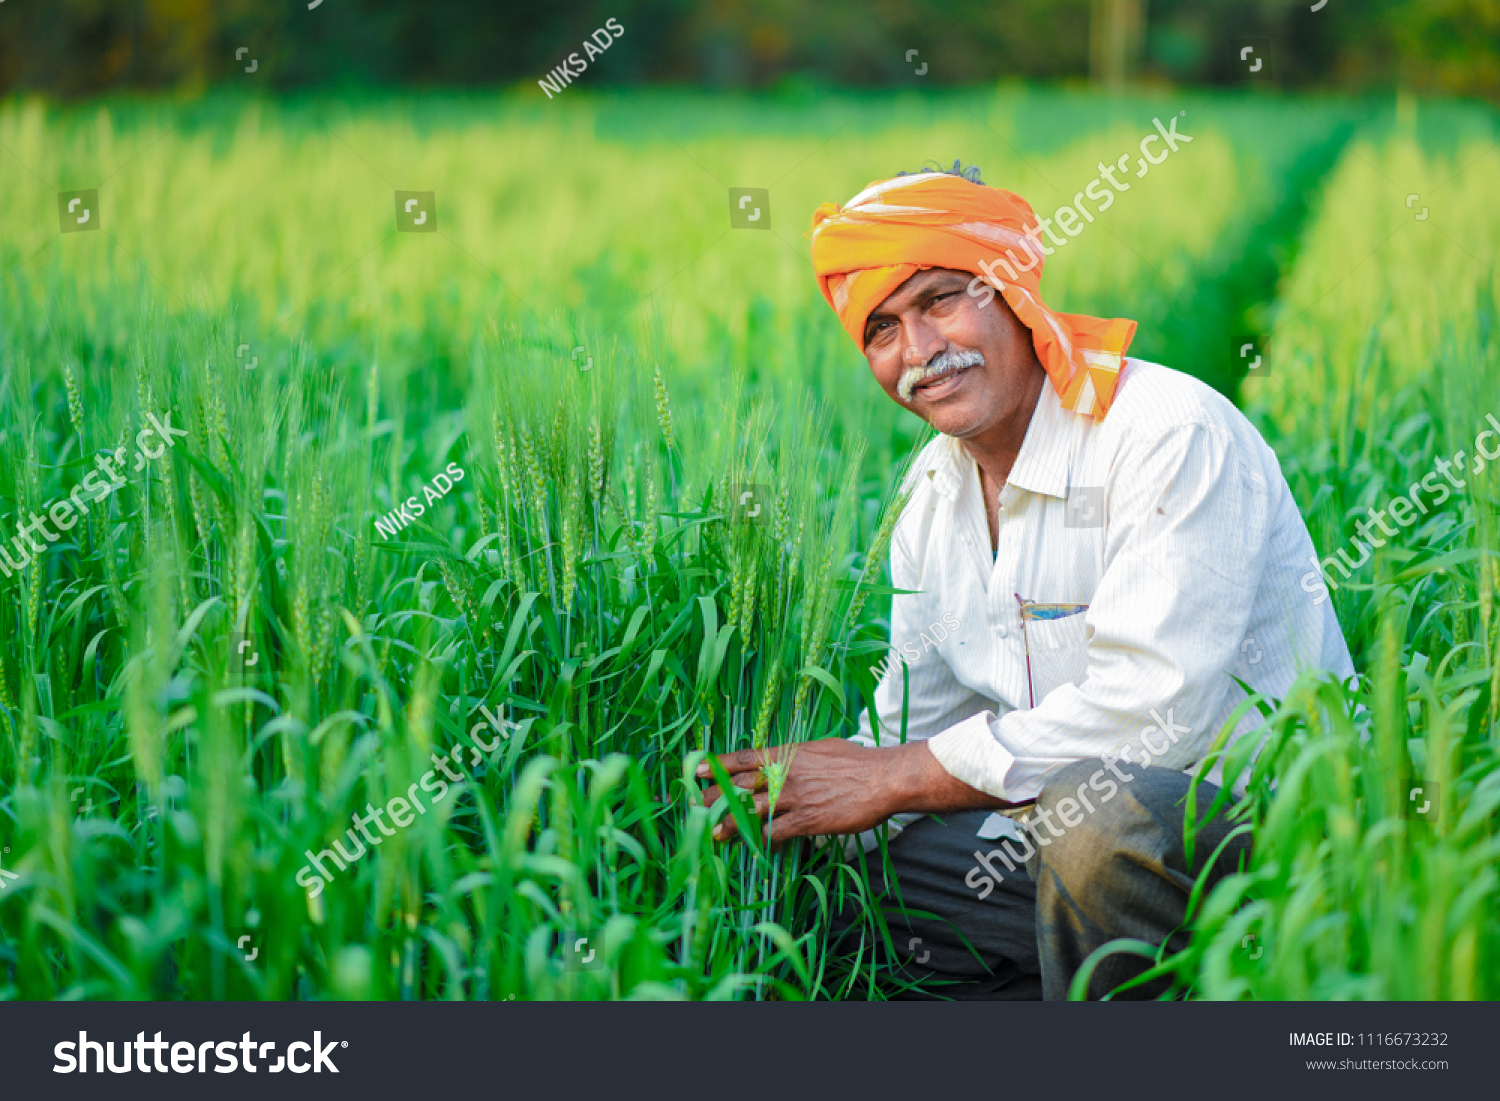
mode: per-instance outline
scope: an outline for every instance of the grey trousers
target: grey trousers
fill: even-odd
[[[1065,999],[1075,972],[1093,950],[1114,938],[1131,937],[1178,952],[1189,942],[1181,926],[1194,881],[1232,827],[1223,810],[1205,827],[1202,822],[1219,788],[1201,782],[1196,791],[1199,824],[1191,868],[1184,853],[1184,816],[1190,777],[1178,771],[1115,762],[1130,781],[1116,781],[1100,759],[1071,762],[1048,776],[1025,831],[1029,840],[982,840],[975,835],[989,811],[971,811],[918,819],[890,840],[888,848],[895,885],[886,878],[878,850],[853,858],[865,863],[897,951],[892,974],[914,987],[903,996],[957,999]],[[1097,999],[1152,966],[1140,956],[1112,955],[1095,968],[1087,995]],[[1249,864],[1249,832],[1232,839],[1211,869],[1210,883]],[[833,950],[840,951],[858,936],[859,916],[848,907],[833,920]],[[1162,977],[1117,997],[1158,998],[1170,988],[1170,978]]]

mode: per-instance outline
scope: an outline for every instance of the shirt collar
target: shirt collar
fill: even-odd
[[[1064,409],[1054,387],[1048,382],[1044,384],[1007,483],[1021,489],[1062,499],[1066,498],[1075,447],[1093,425],[1091,417]],[[940,447],[928,474],[935,490],[951,500],[956,500],[968,467],[976,464],[958,438],[940,434]]]

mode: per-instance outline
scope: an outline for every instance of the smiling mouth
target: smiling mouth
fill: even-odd
[[[928,376],[914,386],[913,390],[920,391],[933,386],[940,385],[961,372],[969,370],[970,366],[956,366],[941,370],[937,373]]]
[[[963,351],[955,353],[949,352],[936,357],[933,364],[924,368],[913,368],[905,372],[896,388],[902,400],[909,403],[917,390],[926,390],[943,387],[971,367],[984,366],[983,356],[976,351]]]

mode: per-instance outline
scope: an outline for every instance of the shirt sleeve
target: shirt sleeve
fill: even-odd
[[[931,593],[914,592],[892,596],[890,649],[882,660],[884,671],[876,685],[874,702],[881,729],[878,735],[872,731],[868,708],[860,711],[858,731],[849,740],[867,746],[894,746],[900,744],[903,706],[903,662],[909,678],[906,739],[909,743],[929,739],[963,719],[983,713],[992,701],[959,682],[939,653],[938,642],[958,625],[944,622],[938,602]],[[890,566],[893,588],[918,590],[920,580],[899,524],[891,543]]]
[[[1105,479],[1106,527],[1103,568],[1087,613],[1086,673],[1081,683],[1056,687],[1032,709],[1011,711],[998,718],[990,710],[953,725],[930,740],[930,749],[950,774],[978,789],[1016,803],[1036,798],[1047,773],[1073,760],[1102,756],[1182,771],[1200,759],[1218,732],[1214,723],[1232,683],[1229,677],[1246,631],[1267,555],[1269,495],[1263,479],[1240,460],[1228,439],[1208,427],[1182,425],[1123,448]],[[1067,537],[1058,518],[1058,538]]]

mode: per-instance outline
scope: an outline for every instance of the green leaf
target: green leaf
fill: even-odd
[[[846,715],[846,701],[843,687],[837,679],[825,669],[819,666],[810,664],[799,671],[799,675],[809,675],[822,682],[832,691],[834,700],[837,705],[841,715]]]
[[[766,856],[762,846],[761,828],[758,816],[754,815],[753,793],[746,792],[733,783],[732,778],[715,754],[707,758],[714,779],[720,790],[721,796],[738,828],[740,837],[759,862],[765,860]]]

